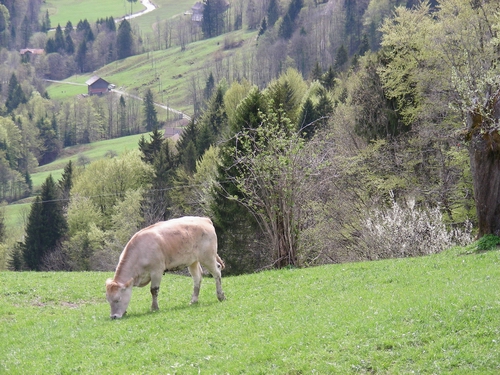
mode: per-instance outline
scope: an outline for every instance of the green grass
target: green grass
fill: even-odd
[[[45,0],[40,13],[44,15],[48,10],[51,23],[51,26],[55,28],[59,24],[64,28],[69,19],[75,27],[80,20],[86,19],[90,22],[94,22],[98,19],[112,16],[115,18],[120,18],[130,13],[130,3],[125,0],[115,0],[111,1],[95,0]],[[132,11],[136,13],[146,8],[138,1],[132,5]]]
[[[208,40],[204,40],[192,43],[187,46],[185,51],[181,51],[180,47],[174,47],[164,50],[146,53],[113,62],[94,72],[88,74],[69,77],[65,81],[69,82],[84,83],[93,75],[97,75],[116,85],[118,89],[130,93],[136,92],[142,97],[149,87],[155,95],[155,101],[168,105],[177,110],[192,114],[193,110],[190,101],[190,92],[193,78],[198,80],[198,85],[203,85],[208,62],[212,61],[213,55],[217,53],[219,58],[235,55],[252,46],[256,33],[245,30],[239,30]],[[72,100],[75,95],[86,93],[88,88],[81,86],[75,86],[67,84],[51,83],[46,89],[51,98],[61,100]],[[244,41],[241,47],[229,50],[223,50],[224,41],[225,37],[237,41]]]
[[[50,174],[56,182],[61,178],[64,168],[70,160],[77,166],[79,156],[83,156],[92,161],[98,160],[104,158],[107,152],[111,151],[119,155],[127,150],[138,149],[138,142],[142,134],[138,134],[124,137],[65,148],[61,156],[53,162],[37,168],[31,176],[33,185],[34,195],[39,194],[41,186]],[[30,210],[30,204],[31,198],[17,203],[11,204],[5,207],[5,225],[10,230],[16,229],[15,233],[23,234],[19,227],[25,226],[23,218]],[[145,133],[145,138],[149,141],[149,136]]]
[[[111,273],[0,273],[0,373],[25,374],[64,373],[121,374],[157,373],[170,374],[360,374],[496,374],[500,372],[500,300],[498,296],[500,253],[495,251],[465,255],[466,249],[456,249],[435,256],[326,266],[300,270],[269,271],[251,275],[223,278],[223,287],[228,299],[220,304],[216,299],[213,278],[204,278],[198,305],[189,306],[192,283],[188,277],[164,275],[159,301],[161,311],[151,314],[149,288],[135,288],[127,315],[123,320],[109,321],[109,307],[104,297],[104,281]]]

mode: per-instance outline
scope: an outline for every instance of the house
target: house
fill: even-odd
[[[106,93],[111,90],[110,89],[110,83],[103,79],[97,76],[94,76],[85,82],[88,86],[88,95],[101,95]]]
[[[37,57],[35,56],[43,55],[44,53],[44,49],[27,48],[25,49],[21,49],[20,52],[21,58],[23,62],[27,62],[31,61],[32,57],[33,56]]]
[[[25,49],[21,49],[20,52],[21,55],[41,55],[44,53],[44,49],[37,49],[31,48],[27,48]]]
[[[203,19],[204,4],[200,2],[197,2],[192,6],[191,11],[191,20],[194,22],[201,22]]]

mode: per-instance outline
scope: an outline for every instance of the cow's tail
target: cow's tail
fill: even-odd
[[[225,268],[225,264],[223,260],[220,258],[218,254],[216,254],[216,260],[218,264],[218,268],[219,266],[220,270],[223,270]]]

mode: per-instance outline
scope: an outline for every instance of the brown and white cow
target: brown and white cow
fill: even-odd
[[[217,254],[217,239],[215,229],[210,219],[205,217],[183,217],[157,223],[141,230],[132,236],[122,252],[113,279],[106,280],[106,297],[111,307],[111,319],[121,318],[125,313],[131,298],[133,286],[144,287],[151,281],[152,310],[158,310],[157,298],[162,275],[167,270],[188,267],[194,282],[194,288],[191,303],[197,303],[202,277],[202,270],[200,264],[207,268],[214,278],[216,283],[216,290],[219,301],[223,301],[225,297],[221,285],[221,271],[224,267],[224,263]]]

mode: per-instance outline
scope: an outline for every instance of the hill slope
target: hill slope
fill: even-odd
[[[104,280],[112,274],[98,273],[0,273],[1,292],[0,297],[0,373],[171,373],[194,374],[248,373],[285,374],[313,373],[330,374],[363,373],[398,374],[407,373],[438,374],[492,374],[500,371],[500,302],[498,295],[500,251],[466,255],[466,249],[456,249],[435,256],[326,266],[301,270],[290,269],[222,279],[227,301],[217,303],[213,278],[204,279],[198,305],[188,306],[192,285],[190,278],[168,274],[164,277],[160,294],[160,312],[149,313],[150,295],[148,287],[134,290],[128,314],[123,320],[109,321],[109,307],[104,297]]]

